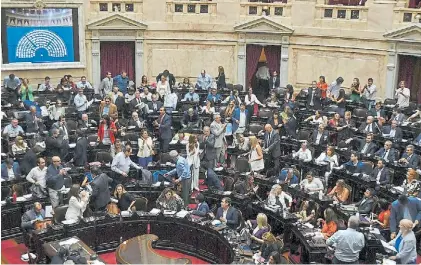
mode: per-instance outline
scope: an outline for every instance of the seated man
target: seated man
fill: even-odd
[[[287,169],[285,169],[281,171],[278,177],[279,183],[291,185],[298,184],[299,182],[299,181],[298,177],[294,174],[294,170],[291,168]]]
[[[89,129],[91,127],[95,127],[97,126],[97,122],[94,120],[89,120],[88,114],[84,113],[86,114],[82,114],[81,120],[78,121],[78,129]]]
[[[152,100],[152,94],[146,86],[145,88],[144,86],[142,94],[141,92],[140,95],[140,96],[143,102],[148,103],[146,102],[151,102]]]
[[[407,119],[405,115],[403,114],[401,109],[397,108],[396,108],[394,109],[393,110],[392,115],[389,121],[389,123],[393,123],[391,122],[396,121],[398,126],[399,126]]]
[[[312,159],[312,155],[310,150],[308,149],[307,148],[307,141],[306,141],[301,144],[301,148],[296,152],[293,152],[292,156],[294,157],[292,158],[298,157],[299,160],[306,162],[310,162]]]
[[[148,106],[149,112],[151,112],[153,114],[159,114],[159,111],[163,104],[162,102],[158,101],[158,96],[157,94],[153,94],[152,97],[152,101],[150,102],[148,102]]]
[[[189,93],[186,93],[183,99],[185,101],[196,102],[197,104],[200,100],[199,96],[195,91],[193,87],[190,87],[189,89]]]
[[[395,161],[396,158],[395,157],[396,152],[394,148],[392,148],[392,142],[388,140],[388,141],[385,142],[384,147],[385,148],[382,148],[375,153],[375,155],[380,157],[381,158],[386,162],[391,162]]]
[[[227,197],[224,197],[221,202],[221,207],[218,208],[217,213],[215,219],[219,220],[224,224],[233,229],[237,228],[240,222],[237,209],[231,206],[231,199]]]
[[[375,108],[373,108],[367,113],[375,118],[379,119],[380,118],[385,118],[386,116],[385,111],[380,107],[382,107],[382,103],[381,102],[377,102],[375,105]]]
[[[3,134],[8,136],[9,137],[14,138],[20,134],[24,134],[24,132],[21,126],[19,124],[18,126],[18,121],[17,119],[13,119],[10,124],[5,127],[3,131]]]
[[[383,161],[381,158],[377,163],[377,167],[375,168],[374,169],[371,174],[371,179],[376,181],[376,184],[379,185],[385,185],[390,183],[390,181],[389,170],[386,168],[384,159]]]
[[[136,130],[137,129],[141,129],[145,127],[144,121],[141,118],[140,119],[138,114],[135,110],[132,114],[132,118],[129,121],[128,126],[134,126]]]
[[[195,201],[197,205],[197,208],[190,213],[197,216],[205,216],[210,210],[208,205],[203,194],[202,193],[198,193],[195,198]]]
[[[211,88],[213,80],[211,76],[208,74],[207,74],[205,70],[202,70],[200,75],[198,76],[196,85],[196,89],[208,90]]]
[[[412,145],[408,145],[406,148],[406,152],[404,153],[399,161],[401,163],[406,166],[406,167],[415,169],[418,167],[419,161],[419,157],[418,155],[414,153],[414,146]]]
[[[82,76],[81,79],[76,85],[78,89],[89,89],[93,90],[93,88],[91,84],[87,81],[85,76]]]
[[[390,138],[397,141],[401,141],[403,137],[403,133],[401,128],[398,127],[398,122],[395,120],[393,120],[390,127],[388,126],[384,127],[383,130],[383,136],[386,137]]]
[[[367,120],[360,125],[359,130],[362,133],[366,133],[364,134],[371,133],[375,134],[379,133],[379,129],[378,125],[374,122],[374,120],[373,116],[367,116]]]
[[[43,221],[45,217],[45,212],[43,208],[42,207],[41,203],[37,202],[35,202],[32,209],[29,210],[25,212],[22,216],[21,221],[22,219],[21,226],[25,231],[30,231],[35,229],[34,224],[35,222],[39,221]]]
[[[329,132],[325,131],[325,127],[322,123],[318,126],[318,130],[314,130],[313,134],[312,135],[312,143],[315,145],[327,145],[329,137],[328,133]]]
[[[364,192],[364,196],[357,204],[356,202],[355,206],[358,207],[358,212],[361,214],[368,214],[372,212],[373,205],[375,202],[373,198],[374,192],[374,190],[372,189],[368,189]]]
[[[199,124],[199,116],[197,112],[198,111],[193,110],[193,108],[189,108],[188,111],[185,111],[183,116],[183,120],[182,124],[183,128],[189,127],[190,128],[198,128]]]
[[[373,134],[367,134],[365,139],[363,140],[364,139],[359,140],[359,145],[358,152],[365,156],[370,155],[374,155],[377,149],[377,145],[373,142],[373,138],[374,138]]]
[[[308,173],[307,171],[306,177],[305,179],[301,181],[300,186],[306,192],[311,194],[314,193],[319,192],[324,190],[324,187],[322,181],[318,178],[316,178],[314,177],[312,172],[310,170]]]
[[[221,94],[217,93],[217,89],[216,88],[212,88],[211,92],[209,93],[207,97],[207,101],[209,101],[214,104],[222,100]]]
[[[359,162],[358,154],[354,152],[351,153],[350,161],[347,162],[340,166],[339,169],[345,169],[351,173],[363,173],[363,164],[360,160]]]
[[[4,180],[12,180],[17,179],[21,177],[21,173],[20,169],[19,164],[18,162],[14,162],[13,159],[9,158],[5,160],[5,162],[1,164],[1,179]]]

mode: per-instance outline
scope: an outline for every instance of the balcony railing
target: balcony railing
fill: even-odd
[[[394,21],[398,23],[421,23],[421,9],[405,8],[395,8],[394,11]]]
[[[331,5],[316,5],[317,12],[319,18],[327,20],[334,20],[338,21],[342,20],[357,21],[367,21],[368,7],[362,6],[351,6]]]
[[[167,13],[176,14],[201,14],[206,15],[204,14],[216,15],[217,9],[217,4],[216,2],[204,1],[183,1],[173,0],[175,1],[169,0],[171,1],[167,1]]]
[[[241,7],[241,13],[239,13],[243,16],[259,16],[264,15],[272,17],[290,17],[291,9],[291,4],[280,2],[269,3],[255,2],[242,2],[240,3]]]

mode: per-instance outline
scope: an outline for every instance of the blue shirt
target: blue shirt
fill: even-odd
[[[129,81],[129,79],[127,75],[124,79],[121,75],[117,75],[117,76],[113,78],[114,82],[118,87],[120,91],[124,94],[128,93],[127,92],[127,88]]]
[[[203,74],[200,74],[197,79],[197,86],[204,90],[211,88],[212,82],[212,77],[206,73],[204,78],[202,75]]]
[[[188,179],[191,177],[190,172],[190,166],[185,158],[179,155],[176,164],[176,168],[167,173],[169,174],[167,175],[172,176],[176,175],[180,178],[183,179]]]
[[[8,76],[4,78],[4,86],[5,88],[16,89],[21,83],[18,77],[16,76],[12,81]]]
[[[280,173],[278,178],[280,182],[285,182],[287,180],[288,170],[282,170]],[[293,175],[293,176],[289,182],[289,185],[297,184],[299,183],[298,178],[296,175]]]
[[[210,93],[209,93],[207,97],[207,100],[210,101],[216,102],[220,100],[221,100],[221,95],[217,93],[218,94],[214,95]]]
[[[190,92],[186,94],[185,93],[184,100],[188,101],[199,102],[200,98],[199,100],[199,95],[196,93],[190,93]]]
[[[104,106],[102,115],[108,115],[109,111],[109,106]]]

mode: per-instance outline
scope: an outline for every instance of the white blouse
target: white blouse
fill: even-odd
[[[138,144],[139,150],[137,156],[140,157],[149,157],[152,155],[153,145],[152,138],[150,137],[148,137],[145,142],[143,138],[139,138],[138,140]]]

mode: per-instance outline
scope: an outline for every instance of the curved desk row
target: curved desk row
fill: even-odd
[[[154,234],[160,239],[154,243],[154,247],[158,248],[178,251],[201,259],[211,263],[224,264],[232,263],[240,258],[235,254],[234,248],[238,242],[238,234],[224,235],[212,229],[208,222],[196,222],[181,218],[159,215],[152,215],[148,213],[138,212],[129,217],[122,217],[118,216],[114,217],[108,215],[100,217],[85,219],[74,225],[61,225],[50,227],[44,230],[33,232],[33,242],[36,253],[39,258],[38,263],[46,263],[46,257],[41,246],[45,243],[75,236],[79,238],[88,246],[98,252],[114,251],[123,241],[145,234]]]

